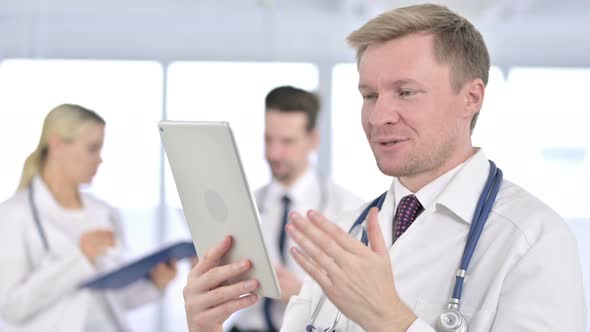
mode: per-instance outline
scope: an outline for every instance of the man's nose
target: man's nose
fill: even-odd
[[[401,107],[399,103],[391,95],[387,94],[380,94],[376,101],[374,106],[371,110],[369,120],[372,126],[376,126],[388,124],[394,124],[400,121],[400,115]]]
[[[277,159],[281,157],[283,148],[277,143],[267,143],[267,155],[269,158],[270,159]]]

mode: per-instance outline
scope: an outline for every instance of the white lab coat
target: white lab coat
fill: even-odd
[[[468,317],[470,332],[493,331],[546,332],[552,331],[586,332],[586,312],[581,271],[575,238],[561,217],[536,198],[521,188],[504,180],[502,186],[471,261],[464,286],[461,311]],[[486,157],[480,149],[457,173],[450,182],[409,228],[391,247],[389,251],[397,290],[403,302],[411,308],[418,318],[407,332],[433,332],[436,320],[445,308],[451,295],[456,273],[476,204],[486,180],[489,167]],[[282,332],[303,331],[322,293],[317,283],[308,278],[299,296],[293,297],[286,310]],[[315,326],[326,327],[332,323],[337,312],[333,304],[326,301]],[[395,200],[388,198],[378,216],[381,227],[391,222],[391,217]],[[362,331],[357,324],[343,317],[337,327],[337,331]],[[353,224],[362,208],[337,222],[346,230]],[[393,195],[391,188],[387,196]]]
[[[81,194],[84,207],[82,221],[69,224],[62,219],[69,214],[59,206],[38,176],[33,182],[35,194],[34,198],[49,245],[49,252],[44,246],[33,218],[28,198],[28,190],[21,191],[0,205],[0,272],[0,318],[5,321],[4,332],[46,331],[81,332],[88,328],[88,319],[96,319],[96,317],[88,317],[89,312],[97,313],[96,306],[102,304],[109,315],[104,330],[127,330],[124,315],[125,310],[134,308],[140,305],[156,299],[161,293],[150,281],[144,280],[137,282],[118,292],[98,293],[78,289],[78,285],[98,272],[112,268],[123,261],[121,241],[123,236],[118,215],[115,210],[103,202],[87,194]],[[105,228],[115,230],[119,246],[98,259],[96,267],[91,265],[78,246],[79,239],[73,239],[71,235],[76,233],[63,227],[80,227],[79,232],[100,228]]]
[[[362,200],[345,189],[331,182],[320,178],[316,173],[314,169],[310,167],[288,191],[277,182],[274,181],[255,191],[255,195],[261,218],[261,229],[266,242],[270,258],[276,264],[281,263],[278,247],[278,242],[282,227],[281,223],[283,212],[281,199],[284,194],[288,193],[292,201],[291,210],[303,213],[310,209],[319,210],[331,219],[349,210],[354,210],[363,204]],[[245,309],[236,314],[228,325],[235,325],[242,329],[249,330],[262,330],[266,329],[263,312],[262,301],[255,305]],[[288,248],[295,246],[287,235],[286,239],[285,266],[295,273],[299,278],[304,279],[307,275],[294,260],[288,252]],[[272,308],[273,322],[279,326],[286,306],[276,300]]]

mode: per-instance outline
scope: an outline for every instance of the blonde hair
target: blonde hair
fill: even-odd
[[[17,191],[24,189],[29,186],[33,178],[41,172],[43,168],[48,155],[48,140],[50,136],[56,134],[64,140],[68,141],[76,138],[80,133],[84,126],[90,123],[96,123],[104,125],[105,123],[104,119],[95,112],[80,106],[71,104],[62,104],[52,109],[47,115],[44,120],[42,131],[37,147],[28,157],[25,161]]]
[[[489,54],[485,43],[479,31],[466,19],[451,11],[447,7],[433,4],[423,4],[399,8],[384,13],[372,19],[360,28],[350,34],[347,38],[349,45],[356,49],[357,62],[359,62],[367,47],[373,44],[382,43],[414,33],[428,33],[434,36],[433,50],[436,58],[440,63],[450,63],[452,72],[451,83],[455,91],[459,91],[466,82],[479,77],[487,86],[490,66]],[[476,113],[471,122],[471,129],[473,130],[479,113]]]

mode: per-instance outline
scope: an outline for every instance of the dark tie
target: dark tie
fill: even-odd
[[[281,222],[281,229],[278,243],[279,253],[281,260],[284,265],[285,262],[285,256],[286,236],[285,227],[288,221],[288,215],[290,211],[291,201],[288,195],[283,195],[281,199],[283,210]],[[271,311],[272,313],[273,300],[269,298],[265,298],[263,304],[264,316],[265,322],[267,326],[267,331],[277,331],[272,319]]]
[[[397,208],[396,213],[394,218],[395,232],[393,232],[393,241],[399,238],[410,226],[417,217],[423,210],[423,207],[415,195],[409,195],[402,198]]]
[[[282,204],[283,208],[283,212],[281,222],[281,230],[278,245],[280,257],[282,262],[285,263],[285,254],[286,236],[285,227],[288,221],[288,215],[290,211],[291,201],[288,195],[284,195],[281,199]]]

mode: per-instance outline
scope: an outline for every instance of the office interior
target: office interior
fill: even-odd
[[[251,189],[268,182],[270,175],[263,156],[264,96],[273,87],[287,84],[319,92],[323,105],[320,117],[321,145],[312,161],[321,173],[368,201],[388,188],[391,180],[378,171],[360,124],[360,107],[354,51],[345,44],[345,36],[371,17],[386,9],[412,4],[417,1],[365,0],[157,0],[97,1],[4,0],[0,4],[0,149],[1,153],[0,202],[14,194],[25,157],[35,148],[45,113],[60,103],[76,103],[97,111],[107,122],[103,161],[97,176],[87,190],[118,208],[123,214],[127,242],[132,255],[143,254],[165,243],[190,237],[157,130],[158,120],[221,120],[231,122]],[[474,145],[483,147],[488,157],[502,168],[507,177],[542,199],[565,218],[577,237],[586,288],[587,303],[590,308],[590,189],[590,100],[587,93],[590,80],[590,2],[586,0],[452,0],[440,2],[470,19],[481,31],[491,53],[492,65],[484,106],[473,135]],[[135,331],[186,331],[182,292],[189,266],[182,263],[179,276],[161,301],[134,311],[128,316]]]

